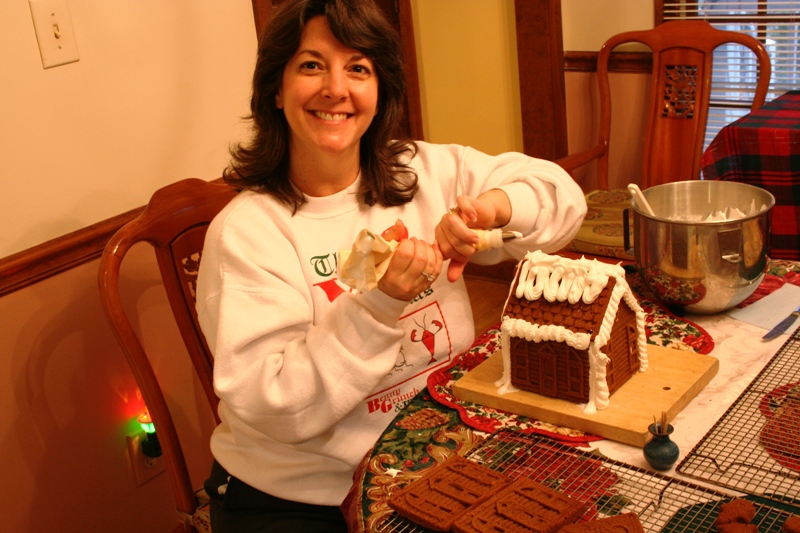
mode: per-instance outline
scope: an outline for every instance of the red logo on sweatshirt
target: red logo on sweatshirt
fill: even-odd
[[[337,279],[330,279],[320,283],[314,284],[314,287],[319,287],[325,292],[329,302],[333,302],[336,298],[345,292],[348,292],[348,289],[341,288],[343,287],[337,283]]]
[[[376,398],[368,400],[367,405],[369,413],[380,411],[380,412],[387,413],[393,410],[398,411],[420,392],[415,388],[403,394],[400,387]]]
[[[435,336],[443,327],[442,321],[436,320],[432,320],[430,325],[427,324],[425,315],[423,317],[423,321],[421,325],[416,320],[414,321],[419,329],[412,329],[410,336],[410,340],[413,342],[422,342],[425,347],[430,354],[431,358],[428,364],[435,363]]]

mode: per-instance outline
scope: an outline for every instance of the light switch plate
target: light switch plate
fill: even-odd
[[[29,4],[39,47],[43,68],[49,68],[78,61],[79,57],[77,46],[67,0],[29,0]]]

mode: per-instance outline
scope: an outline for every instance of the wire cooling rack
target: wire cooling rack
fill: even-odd
[[[732,491],[716,490],[609,459],[596,452],[588,452],[539,436],[498,431],[466,457],[515,479],[523,475],[588,504],[588,509],[580,520],[584,521],[625,512],[632,512],[638,515],[645,531],[668,533],[696,533],[713,532],[720,505],[734,497],[743,497],[752,500],[758,513],[751,523],[756,524],[761,533],[780,533],[782,523],[793,513],[781,507],[775,508],[773,502]],[[395,514],[391,514],[376,528],[379,533],[408,533],[429,531]]]
[[[681,462],[676,469],[680,474],[767,498],[778,502],[792,504],[800,508],[800,330],[796,330],[760,373],[713,427]]]

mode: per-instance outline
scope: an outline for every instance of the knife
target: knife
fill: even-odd
[[[775,326],[766,334],[761,338],[765,340],[769,340],[774,338],[784,333],[796,320],[800,314],[800,307],[799,307],[793,311],[785,318]]]

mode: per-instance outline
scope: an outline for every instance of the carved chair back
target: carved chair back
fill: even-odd
[[[235,191],[227,185],[195,179],[186,179],[167,186],[155,192],[145,209],[138,217],[121,228],[108,242],[101,257],[99,273],[99,287],[101,300],[106,316],[131,368],[154,423],[174,492],[178,510],[186,530],[191,530],[191,519],[198,506],[176,427],[157,375],[123,305],[120,293],[120,267],[131,246],[145,241],[153,247],[164,286],[174,318],[216,421],[218,400],[213,389],[213,359],[197,321],[195,306],[195,292],[197,272],[208,225],[214,217],[235,196]]]
[[[613,36],[606,41],[598,55],[597,72],[600,100],[600,131],[597,145],[591,149],[565,158],[559,162],[570,171],[594,159],[598,159],[598,189],[608,190],[608,156],[612,115],[608,69],[612,51],[625,43],[642,43],[652,50],[652,76],[643,152],[643,166],[640,185],[643,189],[658,184],[699,178],[701,157],[710,104],[713,57],[714,50],[726,43],[737,43],[752,51],[758,64],[758,79],[752,102],[746,104],[752,111],[764,103],[767,94],[771,69],[769,56],[763,44],[755,38],[742,33],[718,30],[705,21],[695,20],[678,20],[663,23],[651,30],[626,32]]]

